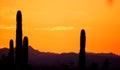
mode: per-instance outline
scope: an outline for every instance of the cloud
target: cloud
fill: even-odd
[[[74,30],[78,29],[72,26],[56,26],[54,27],[48,27],[38,28],[34,28],[34,30],[40,30],[51,31],[55,31],[68,30]],[[0,29],[11,30],[15,30],[16,28],[16,26],[10,26],[0,25]],[[25,29],[27,29],[26,27]],[[31,29],[32,29],[32,28],[31,27]],[[30,30],[30,29],[29,28],[29,30]]]
[[[76,30],[76,28],[72,26],[54,26],[56,27],[51,27],[39,28],[35,28],[35,30],[42,30],[51,31],[55,31],[68,30]]]
[[[10,29],[15,30],[16,27],[14,26],[10,26],[0,25],[0,29],[5,29],[6,30]]]

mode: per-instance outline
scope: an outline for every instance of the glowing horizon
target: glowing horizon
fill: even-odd
[[[23,27],[23,37],[28,36],[29,41],[29,45],[30,45],[34,48],[40,51],[47,52],[53,52],[57,53],[68,52],[74,52],[78,53],[79,51],[79,43],[80,31],[83,27],[86,31],[86,51],[88,52],[101,53],[107,53],[111,52],[120,55],[119,47],[120,45],[120,27],[119,29],[120,23],[120,1],[118,0],[91,0],[93,1],[87,0],[74,0],[76,1],[70,0],[57,0],[59,1],[53,0],[48,1],[50,0],[41,1],[37,0],[15,1],[17,0],[10,1],[8,0],[7,2],[2,0],[1,2],[0,0],[0,30],[1,34],[0,41],[0,48],[7,47],[8,49],[9,45],[9,40],[12,39],[14,40],[14,47],[15,45],[16,23],[16,16],[17,10],[21,10],[22,14],[22,19],[23,19],[22,23]]]

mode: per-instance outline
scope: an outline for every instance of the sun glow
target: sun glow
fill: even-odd
[[[120,18],[120,0],[71,0],[22,0],[18,1],[14,0],[10,1],[11,0],[6,1],[2,0],[0,2],[0,30],[1,34],[0,39],[0,48],[7,47],[9,47],[9,39],[13,39],[15,43],[16,18],[16,14],[17,10],[21,10],[22,11],[23,21],[22,20],[23,28],[23,36],[28,36],[29,40],[29,44],[34,48],[40,51],[51,52],[59,53],[66,52],[74,52],[78,53],[79,51],[79,41],[80,31],[83,27],[86,31],[87,40],[86,47],[86,51],[89,52],[95,52],[97,53],[102,52],[106,53],[108,52],[112,52],[120,55],[119,47],[120,45]]]

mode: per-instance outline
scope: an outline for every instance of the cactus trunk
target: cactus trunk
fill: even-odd
[[[23,58],[24,61],[24,65],[27,65],[28,63],[28,39],[25,35],[23,42],[23,50],[24,60]]]
[[[84,29],[81,30],[80,43],[80,47],[79,60],[79,70],[85,70],[85,65],[86,61],[85,63],[86,58],[85,49],[86,38],[85,31]]]
[[[8,57],[9,55],[9,62],[11,65],[14,64],[14,49],[13,44],[13,40],[10,40],[10,49]]]
[[[16,64],[20,65],[21,63],[22,65],[22,16],[21,11],[18,11],[17,14],[16,19],[17,23],[16,32]]]

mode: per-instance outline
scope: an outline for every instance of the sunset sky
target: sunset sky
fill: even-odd
[[[12,39],[14,40],[14,47],[15,45],[16,23],[16,16],[17,10],[21,10],[22,11],[22,15],[23,23],[22,21],[23,27],[23,36],[28,36],[29,41],[29,45],[38,50],[44,52],[52,52],[57,53],[70,52],[74,52],[79,53],[80,31],[83,27],[86,31],[86,51],[88,52],[101,53],[109,53],[111,52],[120,55],[120,0],[0,0],[0,48],[7,47],[8,49],[9,45],[9,40]]]

